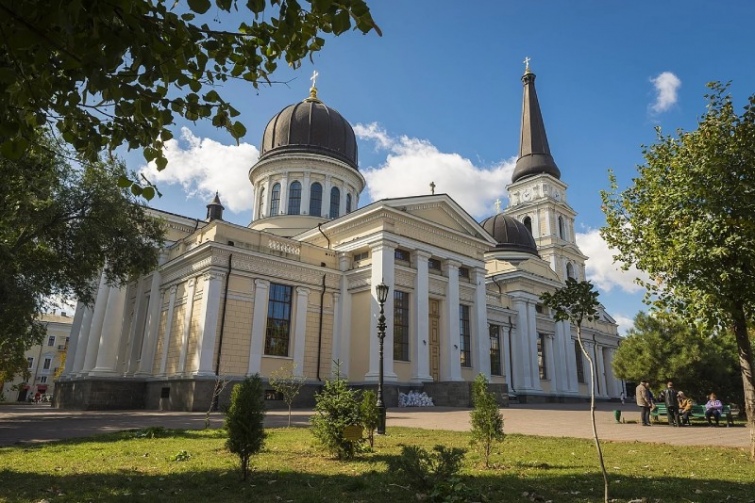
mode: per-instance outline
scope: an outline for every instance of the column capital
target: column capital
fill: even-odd
[[[306,287],[298,286],[297,285],[296,290],[297,294],[301,296],[305,296],[309,295],[310,291],[310,289]]]
[[[264,289],[268,289],[270,284],[270,281],[258,278],[254,280],[254,281],[256,288]]]
[[[451,267],[458,269],[462,264],[461,262],[451,259],[447,259],[445,262],[448,268],[453,268]]]
[[[432,257],[432,253],[429,252],[424,250],[416,249],[413,253],[417,261],[421,260],[426,261],[430,258]]]
[[[374,251],[385,249],[394,249],[398,248],[398,244],[394,242],[390,241],[383,240],[369,244],[371,250]]]

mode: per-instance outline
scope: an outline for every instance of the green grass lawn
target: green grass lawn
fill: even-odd
[[[241,483],[236,458],[224,448],[224,430],[170,430],[154,438],[135,431],[54,443],[0,448],[0,502],[207,502],[302,503],[329,502],[417,502],[423,499],[400,475],[388,471],[387,460],[400,454],[400,445],[419,445],[430,451],[434,445],[468,448],[469,433],[424,430],[394,427],[386,437],[377,437],[374,452],[364,454],[352,462],[337,461],[326,457],[307,428],[269,429],[264,451],[253,458],[251,479]],[[604,450],[613,501],[624,502],[646,498],[648,502],[755,502],[755,469],[745,449],[682,447],[654,444],[604,442]],[[495,467],[485,470],[481,457],[472,449],[466,455],[460,479],[478,497],[470,501],[505,502],[551,501],[556,502],[601,502],[603,484],[592,441],[587,440],[508,435],[503,443],[497,445],[491,460]]]

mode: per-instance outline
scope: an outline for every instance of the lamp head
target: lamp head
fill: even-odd
[[[375,287],[378,301],[380,304],[384,304],[387,299],[389,291],[389,286],[384,283],[384,281],[380,281],[382,282]]]

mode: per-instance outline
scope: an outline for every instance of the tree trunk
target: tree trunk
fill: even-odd
[[[751,461],[755,462],[755,382],[753,374],[753,355],[752,346],[748,334],[745,313],[742,305],[738,305],[732,313],[733,321],[733,329],[737,344],[743,384],[745,410],[750,434],[750,457]]]

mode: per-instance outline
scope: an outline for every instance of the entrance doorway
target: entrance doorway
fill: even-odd
[[[440,304],[439,300],[429,299],[429,337],[430,341],[429,345],[430,357],[430,373],[433,381],[438,382],[440,379],[440,353],[439,332],[440,310]]]

